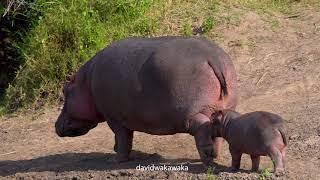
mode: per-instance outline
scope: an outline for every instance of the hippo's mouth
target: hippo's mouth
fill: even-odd
[[[57,129],[59,128],[56,128],[56,134],[60,137],[65,137],[64,133],[61,131]]]
[[[83,135],[89,132],[90,129],[82,130],[75,129],[68,132],[71,132],[66,134],[68,135],[65,136],[71,137],[75,137]]]
[[[99,123],[85,123],[78,127],[71,127],[67,125],[66,121],[60,122],[62,121],[55,123],[56,130],[56,134],[60,137],[72,137],[81,136],[87,134],[91,129],[95,128],[98,124]]]
[[[68,131],[64,130],[60,130],[56,129],[56,134],[60,137],[75,137],[83,135],[89,132],[90,129],[76,129],[66,130]]]

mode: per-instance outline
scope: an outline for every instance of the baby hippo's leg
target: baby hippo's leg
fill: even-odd
[[[231,170],[234,171],[238,170],[240,167],[242,152],[241,152],[230,147],[229,148],[232,158],[232,166]]]
[[[260,160],[260,156],[250,155],[252,163],[252,171],[258,171],[259,169]]]
[[[276,147],[275,146],[271,146],[268,153],[272,160],[274,165],[274,172],[276,173],[280,173],[280,174],[284,172],[284,166],[282,154],[280,150]]]

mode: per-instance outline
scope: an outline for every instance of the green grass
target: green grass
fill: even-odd
[[[262,171],[261,172],[259,176],[259,180],[264,180],[271,177],[272,175],[272,168],[267,168]]]
[[[5,99],[0,100],[0,115],[6,112],[12,112],[22,107],[34,107],[44,103],[57,101],[63,83],[69,75],[73,73],[85,62],[107,45],[116,40],[132,36],[193,35],[195,27],[203,30],[201,34],[211,39],[219,36],[219,32],[215,32],[216,27],[227,24],[240,25],[243,14],[249,10],[263,14],[278,13],[294,13],[296,3],[289,0],[268,0],[264,1],[254,0],[171,0],[77,0],[38,0],[32,6],[38,14],[32,18],[30,31],[14,44],[19,51],[23,60],[21,67],[14,80],[6,91]],[[320,4],[317,0],[303,1],[299,4],[306,6],[312,6]],[[275,20],[271,22],[271,28],[277,28],[280,24]],[[3,6],[0,13],[4,12]]]
[[[275,30],[276,29],[280,27],[281,26],[279,21],[277,20],[272,20],[271,23],[271,29]]]
[[[210,180],[216,180],[217,178],[218,177],[214,174],[215,168],[213,167],[209,167],[207,171],[207,179]]]
[[[130,36],[149,36],[153,31],[155,24],[151,18],[144,16],[147,10],[152,6],[155,1],[151,0],[133,0],[129,1],[121,0],[95,1],[77,0],[71,1],[52,1],[49,3],[44,3],[40,6],[42,14],[36,21],[36,25],[19,45],[21,51],[25,60],[24,64],[19,71],[13,84],[7,89],[6,98],[6,110],[13,111],[20,107],[25,107],[29,105],[36,105],[42,99],[46,99],[50,101],[57,99],[58,93],[61,87],[61,83],[71,74],[77,70],[79,66],[89,59],[97,52],[113,41]]]
[[[193,31],[192,27],[190,23],[185,23],[183,26],[182,34],[186,36],[192,36],[193,35]]]

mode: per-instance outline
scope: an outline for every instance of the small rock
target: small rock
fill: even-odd
[[[241,40],[236,40],[234,41],[229,41],[228,44],[229,47],[240,46],[242,46]]]
[[[296,135],[291,135],[289,138],[289,140],[293,140],[298,139],[301,137],[299,135],[295,134]]]
[[[89,179],[93,178],[94,177],[90,172],[88,175]]]
[[[8,131],[2,130],[0,130],[0,133],[6,133],[4,134],[8,133]]]
[[[305,33],[300,32],[296,32],[297,35],[302,38],[305,37]]]
[[[115,176],[115,177],[119,176],[119,172],[115,171],[111,172],[110,171],[110,175]]]
[[[131,172],[125,171],[121,171],[119,172],[120,176],[131,176],[133,174]]]

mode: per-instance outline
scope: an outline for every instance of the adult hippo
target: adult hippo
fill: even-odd
[[[98,123],[106,121],[116,136],[114,149],[117,153],[117,158],[119,162],[127,161],[132,148],[133,132],[138,131],[156,135],[171,135],[177,133],[188,133],[194,136],[199,154],[202,161],[205,165],[210,165],[217,156],[221,143],[221,139],[212,139],[211,134],[211,122],[209,117],[218,109],[235,109],[237,102],[237,83],[235,69],[228,55],[216,45],[203,38],[193,37],[186,37],[170,36],[168,37],[146,38],[131,38],[115,42],[95,55],[92,59],[85,63],[64,87],[65,102],[61,113],[55,125],[57,134],[61,137],[67,136],[72,137],[86,134],[91,129],[96,127]]]

